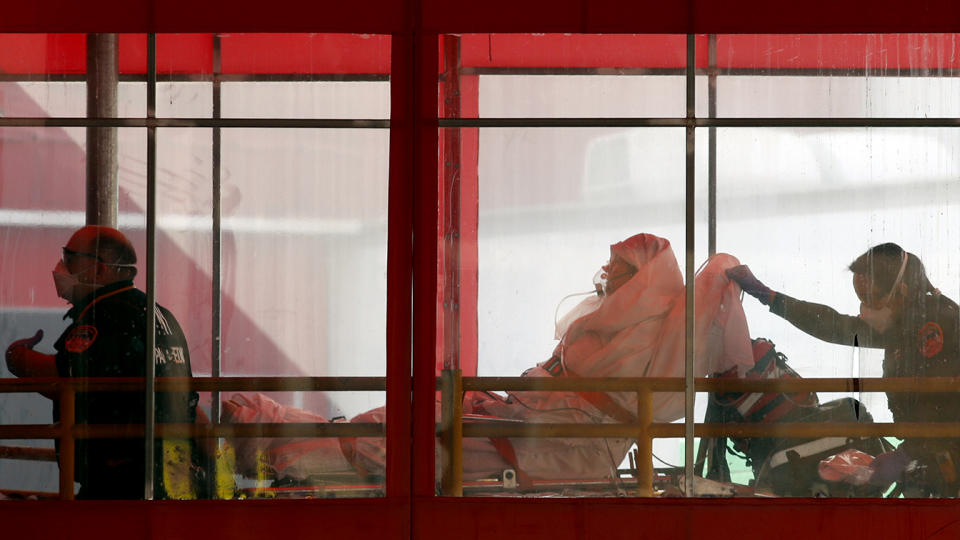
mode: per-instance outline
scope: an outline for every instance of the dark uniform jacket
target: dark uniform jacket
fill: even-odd
[[[827,306],[800,301],[777,292],[770,306],[770,311],[784,318],[803,331],[824,341],[845,345],[884,349],[883,377],[923,377],[960,376],[960,345],[957,340],[960,333],[957,303],[941,295],[927,294],[917,301],[907,305],[900,319],[896,321],[882,334],[876,332],[859,317],[840,314]],[[889,392],[886,397],[895,422],[919,422],[960,421],[960,393],[913,393]],[[905,440],[902,447],[915,459],[929,453],[959,446],[956,440],[919,438]]]
[[[70,309],[65,316],[74,320],[55,343],[57,371],[61,377],[144,377],[146,356],[146,295],[134,287],[130,280],[104,286]],[[75,448],[75,480],[81,484],[80,498],[135,499],[144,497],[145,444],[143,438],[77,440]],[[143,424],[145,417],[145,397],[143,392],[84,392],[80,389],[75,397],[76,424]],[[156,309],[156,347],[153,353],[156,377],[188,377],[192,375],[187,343],[179,324],[169,311],[158,305]],[[156,422],[195,422],[197,393],[186,391],[155,394]],[[162,469],[162,442],[158,438],[155,453],[156,468],[154,497],[165,498]],[[59,418],[59,410],[54,409],[55,418]]]

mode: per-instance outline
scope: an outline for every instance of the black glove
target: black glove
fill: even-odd
[[[747,265],[741,265],[727,269],[725,272],[728,278],[736,282],[744,292],[756,298],[764,305],[769,305],[774,297],[774,292],[755,277]]]
[[[872,485],[887,487],[894,482],[900,480],[912,459],[904,450],[899,448],[894,451],[882,453],[876,457],[870,465],[872,472],[868,482]]]

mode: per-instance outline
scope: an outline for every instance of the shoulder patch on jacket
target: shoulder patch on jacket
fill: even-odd
[[[89,325],[80,325],[71,330],[65,340],[65,349],[70,352],[75,353],[81,353],[88,349],[94,342],[98,334],[96,327]]]
[[[943,349],[944,339],[943,331],[940,325],[934,322],[927,322],[921,328],[918,334],[918,342],[920,350],[924,357],[931,358],[940,353]]]

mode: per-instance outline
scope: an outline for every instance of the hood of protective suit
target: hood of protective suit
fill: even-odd
[[[670,308],[678,294],[682,294],[684,288],[681,275],[668,240],[649,234],[639,234],[611,246],[611,258],[616,254],[636,269],[636,273],[623,285],[612,294],[605,296],[594,311],[580,318],[571,325],[563,340],[568,345],[582,338],[585,333],[597,333],[599,338],[607,337],[627,327],[665,314]]]
[[[560,345],[564,367],[573,374],[592,377],[684,376],[685,320],[685,290],[681,272],[668,240],[649,234],[639,234],[611,246],[611,252],[634,266],[638,270],[624,285],[602,300],[597,309],[572,323]],[[739,288],[725,276],[724,270],[739,263],[733,256],[722,254],[713,256],[695,278],[695,376],[700,377],[735,366],[752,366],[753,362],[747,325],[739,299]]]

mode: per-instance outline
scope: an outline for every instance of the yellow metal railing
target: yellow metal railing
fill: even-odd
[[[444,455],[443,493],[456,496],[462,495],[462,437],[512,437],[635,438],[638,443],[637,472],[638,493],[645,497],[653,494],[652,439],[685,437],[685,425],[653,422],[652,395],[660,392],[685,392],[685,381],[681,378],[593,378],[461,377],[457,371],[445,371],[438,380],[442,403],[442,416],[437,430]],[[637,396],[637,421],[633,423],[586,424],[572,423],[463,423],[462,406],[465,391],[518,391],[634,392]],[[60,499],[73,499],[73,451],[75,439],[144,437],[143,425],[73,424],[75,392],[144,391],[143,379],[27,378],[0,380],[0,393],[40,392],[60,397],[60,423],[49,425],[0,425],[0,440],[27,439],[58,439],[60,443]],[[864,423],[784,423],[695,423],[695,437],[784,437],[805,438],[834,436],[857,437],[941,438],[960,437],[960,422]],[[750,392],[773,393],[830,392],[960,392],[960,377],[940,378],[793,379],[759,380],[713,378],[695,379],[695,392]],[[387,383],[383,377],[222,377],[214,378],[156,378],[156,391],[384,391]],[[190,438],[233,437],[385,437],[383,423],[271,423],[219,424],[156,424],[156,437]],[[50,450],[32,452],[8,447],[0,451],[0,458],[50,460]]]
[[[144,391],[144,380],[139,378],[23,378],[19,379],[0,379],[0,393],[24,393],[35,392],[58,396],[60,407],[60,421],[55,424],[0,425],[0,440],[33,439],[57,439],[60,445],[59,474],[59,498],[66,500],[73,499],[74,457],[74,441],[78,439],[144,437],[144,425],[75,424],[75,392]],[[280,423],[204,424],[172,423],[155,425],[155,436],[165,438],[278,437],[382,437],[386,434],[382,423]],[[385,377],[210,377],[206,378],[157,378],[155,384],[156,392],[185,391],[385,391]],[[0,458],[27,459],[48,459],[52,451],[31,452],[27,449],[6,447],[0,453]]]

